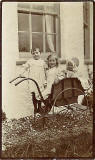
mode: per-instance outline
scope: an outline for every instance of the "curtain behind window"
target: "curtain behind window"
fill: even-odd
[[[47,36],[47,40],[49,48],[51,52],[55,52],[54,45],[54,43],[52,33],[54,33],[54,20],[53,19],[54,17],[50,15],[46,15],[45,17],[46,27],[46,32],[48,33]]]

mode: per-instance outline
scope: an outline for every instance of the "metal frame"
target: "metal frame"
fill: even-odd
[[[26,80],[29,80],[27,81],[32,80],[34,82],[38,90],[39,94],[41,98],[41,102],[43,102],[46,107],[47,105],[47,103],[45,102],[41,92],[38,84],[35,80],[31,78],[21,77],[17,77],[15,78],[8,83],[11,83],[20,78],[22,79],[16,83],[15,82],[15,86],[16,86],[22,82]],[[71,107],[73,106],[77,103],[71,103],[73,104],[62,105],[66,108],[62,110],[58,113],[60,113],[65,110],[67,110],[65,113],[66,117],[68,114],[72,114],[74,119],[76,119],[76,115],[73,113],[76,113],[77,109],[77,107],[76,107],[74,112],[74,109]],[[54,101],[53,105],[51,103],[51,109],[53,107],[53,112],[54,118],[56,114],[54,113],[54,109],[56,101],[59,95],[60,95],[65,92],[69,90],[76,90],[81,92],[83,96],[84,95],[85,97],[85,93],[86,92],[84,92],[81,90],[77,88],[69,88],[62,90],[56,97]],[[44,112],[41,116],[41,117],[43,121],[43,129],[44,127],[46,122],[45,119],[46,118],[48,117],[47,113]],[[85,110],[80,108],[79,107],[79,111],[83,111],[85,111],[81,113],[86,113],[86,117],[87,116],[87,112],[84,112],[87,111],[88,111],[88,105],[88,101],[86,97],[84,98],[86,98],[87,104],[86,108],[87,107]],[[34,115],[34,123],[35,121],[35,113]],[[87,121],[89,120],[87,118],[89,117],[84,118],[88,120]],[[72,110],[71,111],[71,112],[68,111]]]
[[[54,114],[54,107],[55,107],[55,103],[56,103],[56,101],[59,95],[60,95],[66,91],[68,91],[68,90],[77,90],[80,91],[82,93],[82,95],[84,95],[85,98],[86,98],[86,101],[87,101],[87,109],[86,110],[88,109],[88,101],[87,98],[85,97],[85,93],[81,90],[77,88],[67,88],[67,89],[65,89],[62,91],[57,95],[56,99],[55,99],[52,107],[53,107],[53,114]],[[70,105],[72,105],[71,103],[70,105],[67,104],[67,105],[64,105],[64,107],[67,107],[68,108],[69,105],[69,109],[71,109]],[[74,104],[74,103],[73,104]]]

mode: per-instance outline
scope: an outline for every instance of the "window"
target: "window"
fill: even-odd
[[[30,50],[30,43],[29,38],[30,40],[29,26],[29,15],[25,13],[19,13],[18,16],[18,29],[19,43],[19,52],[29,52]]]
[[[18,37],[19,41],[18,42],[19,50],[19,54],[20,58],[29,58],[31,55],[30,50],[36,47],[39,47],[42,53],[42,56],[45,57],[48,53],[49,52],[55,52],[59,53],[59,14],[59,8],[58,3],[36,3],[31,2],[31,4],[27,4],[23,2],[18,4]]]
[[[93,34],[92,30],[93,26],[92,23],[93,19],[92,21],[93,17],[93,12],[92,8],[93,2],[91,5],[91,2],[84,2],[83,5],[83,11],[84,25],[84,55],[85,61],[86,63],[90,63],[91,62],[92,64],[92,58],[93,60],[92,56],[93,52],[92,54],[93,51],[92,50],[93,46],[92,41],[92,34]]]

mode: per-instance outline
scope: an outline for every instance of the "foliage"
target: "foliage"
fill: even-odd
[[[37,157],[41,158],[52,157],[91,157],[92,155],[92,121],[89,122],[83,117],[76,116],[76,119],[69,114],[69,116],[63,115],[52,115],[42,118],[44,117],[36,117],[35,123],[32,116],[19,119],[19,120],[14,119],[9,121],[3,122],[3,145],[5,145],[6,149],[2,151],[2,157],[4,158],[8,158],[8,157],[12,158],[16,158],[20,157],[29,158],[33,157],[33,158]]]
[[[5,112],[2,112],[2,120],[5,121],[7,119],[6,114]]]

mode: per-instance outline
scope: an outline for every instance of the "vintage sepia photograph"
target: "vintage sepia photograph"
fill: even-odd
[[[12,159],[13,158],[17,159],[28,158],[27,160],[33,158],[46,158],[54,160],[62,158],[93,158],[93,2],[89,1],[73,2],[10,2],[2,2],[2,152],[2,158]]]

